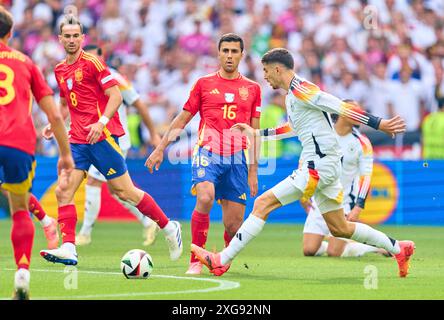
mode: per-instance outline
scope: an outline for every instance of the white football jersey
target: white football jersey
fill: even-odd
[[[345,102],[334,96],[323,91],[316,85],[300,77],[295,74],[292,80],[285,100],[288,118],[288,124],[274,129],[269,129],[261,130],[261,135],[270,138],[280,139],[288,137],[290,135],[297,135],[302,145],[302,151],[301,158],[305,161],[311,161],[327,156],[338,157],[338,160],[342,156],[341,152],[329,113],[333,113],[344,116],[377,129],[381,119],[373,116],[352,103]]]
[[[122,126],[126,134],[120,137],[119,138],[119,145],[122,150],[126,150],[130,149],[131,145],[130,136],[128,128],[127,113],[127,106],[130,106],[136,101],[140,98],[140,96],[128,80],[127,80],[113,68],[109,68],[110,71],[114,78],[118,82],[118,86],[122,96],[123,102],[118,110],[119,115]]]
[[[373,164],[373,156],[372,145],[366,136],[360,133],[357,129],[353,128],[352,132],[344,136],[337,135],[340,147],[343,155],[341,159],[342,167],[341,181],[344,191],[344,199],[343,203],[345,207],[346,212],[350,211],[356,203],[359,207],[364,208],[365,200],[369,190]]]

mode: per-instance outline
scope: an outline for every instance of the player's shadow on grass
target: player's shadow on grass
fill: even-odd
[[[230,271],[226,274],[232,276],[215,277],[215,279],[238,280],[239,277],[243,280],[268,281],[286,281],[298,283],[324,285],[330,286],[336,284],[362,285],[363,278],[351,276],[347,277],[337,277],[321,279],[312,279],[305,277],[294,277],[282,276],[266,274],[249,274],[248,271],[243,272],[241,271]]]

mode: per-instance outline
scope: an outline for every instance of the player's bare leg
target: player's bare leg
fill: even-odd
[[[333,257],[344,257],[342,258],[351,257],[360,257],[368,253],[377,253],[387,257],[392,257],[386,250],[372,246],[350,240],[341,239],[333,237],[329,237],[327,251],[328,256]]]
[[[219,276],[225,272],[224,270],[231,261],[240,253],[243,248],[261,232],[267,218],[272,211],[282,206],[282,205],[270,189],[257,198],[254,203],[253,211],[243,223],[237,232],[235,237],[231,241],[228,247],[223,250],[219,253],[213,253],[192,244],[191,246],[191,250],[205,266],[207,266],[214,275]]]
[[[143,245],[146,246],[153,244],[160,229],[156,222],[155,222],[147,216],[141,213],[135,206],[130,203],[126,201],[121,200],[116,194],[112,186],[108,182],[108,189],[111,194],[116,200],[120,202],[122,206],[123,206],[135,216],[144,227],[143,232],[143,236],[144,240]]]
[[[152,197],[143,191],[135,187],[128,172],[126,172],[122,175],[108,181],[109,185],[112,187],[113,191],[121,200],[129,203],[134,206],[143,214],[157,223],[160,228],[165,232],[165,237],[169,247],[171,261],[179,259],[182,253],[182,243],[180,222],[174,221],[170,221],[165,214]]]
[[[40,255],[47,260],[51,262],[64,264],[67,265],[77,265],[77,256],[75,244],[75,238],[77,218],[76,208],[74,202],[74,195],[85,177],[85,172],[82,170],[74,169],[71,174],[69,185],[64,189],[61,188],[59,183],[55,191],[58,203],[58,221],[62,237],[62,245],[58,249],[48,250],[41,250]]]
[[[34,225],[29,215],[29,209],[28,205],[29,201],[29,194],[17,194],[12,192],[8,192],[8,196],[10,208],[12,215],[11,240],[12,242],[17,269],[14,282],[14,294],[13,299],[18,300],[29,300],[29,291],[30,277],[29,268],[34,236]]]
[[[192,214],[191,223],[191,242],[200,247],[205,247],[210,223],[209,214],[213,206],[215,198],[215,187],[213,183],[209,181],[203,181],[198,183],[194,186],[196,194],[196,204]],[[191,254],[189,266],[185,274],[194,275],[201,274],[202,269],[202,265],[192,252]]]
[[[351,239],[358,242],[374,246],[385,250],[394,255],[397,261],[399,269],[399,275],[404,278],[408,273],[410,256],[414,253],[414,243],[410,241],[399,241],[391,238],[381,232],[376,230],[365,224],[347,221],[343,212],[343,209],[338,209],[322,214],[332,235],[336,237]]]
[[[320,256],[327,252],[328,243],[324,241],[324,235],[317,234],[311,233],[304,233],[303,238],[303,252],[304,256]]]

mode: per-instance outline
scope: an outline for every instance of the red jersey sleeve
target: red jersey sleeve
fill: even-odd
[[[253,108],[251,113],[253,118],[260,118],[261,112],[261,89],[259,85],[257,85],[256,88],[256,97],[255,101],[252,106],[252,108]]]
[[[183,108],[183,110],[189,111],[193,116],[198,112],[201,106],[201,91],[199,79],[194,85],[190,92],[189,98],[188,99]]]
[[[96,57],[95,58],[95,59],[88,60],[90,61],[90,67],[94,76],[99,83],[103,91],[118,84],[117,80],[114,77],[110,72],[105,63],[100,58]]]
[[[44,97],[49,95],[53,95],[53,91],[52,90],[48,85],[39,69],[38,68],[34,63],[31,63],[31,90],[37,102],[41,102],[39,101]]]

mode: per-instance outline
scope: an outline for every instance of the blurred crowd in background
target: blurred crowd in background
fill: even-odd
[[[408,133],[395,140],[364,128],[375,146],[377,156],[383,158],[444,158],[444,8],[444,0],[326,0],[322,1],[310,0],[181,0],[77,0],[73,1],[51,0],[5,0],[0,2],[12,11],[15,22],[14,36],[9,45],[28,54],[40,66],[52,88],[57,92],[57,86],[53,73],[54,66],[64,58],[65,54],[57,39],[59,22],[69,4],[75,6],[86,33],[86,44],[97,44],[102,46],[107,63],[118,70],[132,82],[146,104],[159,132],[163,133],[187,100],[190,89],[198,77],[218,70],[217,41],[221,35],[230,32],[238,33],[245,40],[245,56],[239,68],[242,74],[260,83],[263,91],[262,127],[273,127],[285,121],[284,92],[274,92],[264,80],[260,58],[268,49],[275,47],[287,47],[295,57],[295,72],[340,98],[357,100],[368,112],[387,118],[397,113],[406,119]],[[134,110],[129,108],[129,121],[133,149],[130,156],[146,157],[149,135]],[[274,156],[288,156],[298,152],[297,142],[289,140],[272,145]],[[39,139],[39,154],[54,155],[54,145]],[[38,109],[34,107],[35,123],[38,130],[47,122]],[[196,136],[199,118],[197,117],[187,129],[190,137]]]

